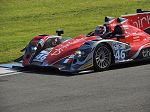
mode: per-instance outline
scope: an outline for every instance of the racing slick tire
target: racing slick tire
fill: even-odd
[[[106,44],[102,43],[98,45],[97,44],[97,48],[96,46],[93,56],[93,58],[94,70],[97,71],[102,71],[107,70],[110,66],[112,62],[112,57],[111,59],[112,54],[110,49]]]

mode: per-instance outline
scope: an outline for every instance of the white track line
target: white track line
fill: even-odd
[[[20,73],[19,71],[11,68],[4,68],[0,67],[0,77],[11,75],[12,75]]]
[[[9,73],[13,72],[17,72],[17,70],[10,68],[4,68],[0,67],[0,74]]]
[[[0,77],[8,76],[15,75],[23,72],[10,72],[12,73],[8,73],[6,74],[0,75]]]
[[[17,74],[21,73],[19,70],[13,69],[13,66],[20,66],[21,67],[22,66],[21,63],[9,63],[7,64],[0,64],[0,77],[8,76]]]

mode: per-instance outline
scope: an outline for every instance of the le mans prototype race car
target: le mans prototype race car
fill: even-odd
[[[150,58],[150,11],[142,11],[141,9],[137,9],[137,13],[135,14],[122,16],[118,18],[105,17],[105,21],[104,25],[97,26],[95,30],[90,32],[86,35],[80,35],[74,38],[75,39],[70,38],[62,39],[63,30],[58,30],[55,32],[59,35],[39,35],[33,38],[29,43],[22,51],[26,51],[22,57],[22,65],[25,66],[31,65],[42,66],[46,66],[59,69],[60,71],[71,72],[79,72],[83,70],[94,69],[92,70],[100,71],[108,69],[112,64],[135,60],[144,59]],[[20,57],[17,61],[20,61]]]

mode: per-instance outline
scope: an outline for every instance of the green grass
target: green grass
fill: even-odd
[[[86,34],[90,31],[94,29],[98,25],[104,23],[104,17],[107,16],[118,17],[121,15],[131,14],[135,12],[137,8],[141,8],[145,10],[150,10],[149,5],[150,7],[150,0],[125,0],[121,1],[115,0],[63,0],[0,0],[0,63],[10,62],[23,54],[19,52],[19,51],[26,46],[29,41],[35,36],[39,34],[55,34],[56,29],[62,29],[65,31],[64,38],[69,37],[75,38],[74,37],[80,34]]]

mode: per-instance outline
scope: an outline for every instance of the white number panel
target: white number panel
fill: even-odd
[[[45,60],[49,53],[50,52],[43,51],[39,53],[33,60],[33,61],[37,61],[42,62]]]
[[[125,44],[121,44],[114,42],[113,45],[113,47],[115,51],[115,62],[117,62],[125,60],[126,55],[125,54]]]

